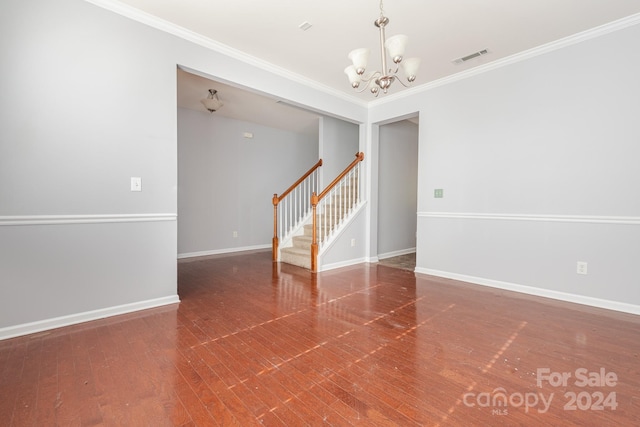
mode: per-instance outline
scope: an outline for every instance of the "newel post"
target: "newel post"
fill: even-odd
[[[277,194],[274,194],[272,201],[274,208],[274,233],[272,241],[272,261],[278,261],[278,245],[279,245],[277,233],[277,208],[279,201]]]
[[[316,209],[319,199],[316,193],[317,192],[313,192],[311,197],[312,213],[312,232],[311,255],[311,271],[316,273],[317,269],[318,244],[317,241],[317,224]]]

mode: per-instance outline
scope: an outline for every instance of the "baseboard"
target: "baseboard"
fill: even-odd
[[[269,244],[265,244],[263,245],[258,245],[242,247],[221,249],[215,250],[204,251],[185,253],[179,253],[177,256],[178,259],[216,255],[231,253],[248,251],[266,249],[271,249],[273,245]]]
[[[176,303],[179,303],[179,298],[177,294],[172,296],[143,301],[95,310],[64,316],[13,326],[0,328],[0,340],[16,337],[72,325],[114,316]]]
[[[636,315],[640,315],[640,306],[621,302],[556,291],[529,286],[471,276],[430,269],[416,267],[415,273],[424,274],[457,280],[474,284],[532,295],[573,303],[627,313]]]
[[[378,254],[377,259],[380,260],[408,254],[417,252],[415,247],[411,248],[409,248],[395,251],[389,252],[382,254]]]
[[[326,271],[344,267],[350,266],[367,262],[367,258],[363,257],[361,258],[360,258],[344,261],[339,262],[325,265],[322,265],[320,271]]]

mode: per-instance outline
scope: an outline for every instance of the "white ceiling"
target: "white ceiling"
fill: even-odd
[[[366,47],[371,49],[370,70],[379,69],[379,33],[373,22],[380,14],[378,0],[144,0],[92,0],[96,3],[114,3],[134,8],[210,39],[320,85],[366,101],[374,99],[369,93],[355,94],[342,71],[349,63],[347,55],[353,48]],[[390,19],[386,36],[402,33],[410,37],[406,56],[417,56],[423,61],[415,85],[421,85],[585,31],[623,18],[640,13],[640,0],[386,0],[384,4],[385,15]],[[488,49],[488,54],[460,65],[451,61],[482,49]],[[390,90],[390,95],[404,89],[397,81]],[[313,26],[304,32],[298,26],[307,20]],[[204,85],[198,100],[206,95],[208,86]],[[230,99],[219,113],[232,105]],[[225,89],[219,89],[221,98],[225,97]]]
[[[318,119],[319,115],[278,102],[274,99],[245,90],[208,79],[199,75],[178,69],[177,82],[178,91],[177,96],[177,103],[179,107],[203,112],[232,119],[255,123],[262,125],[287,131],[311,135],[318,135]],[[208,113],[201,102],[202,99],[207,97],[209,89],[216,89],[223,106],[213,113]]]

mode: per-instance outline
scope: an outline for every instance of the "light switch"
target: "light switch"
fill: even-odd
[[[141,191],[141,177],[131,177],[131,191]]]

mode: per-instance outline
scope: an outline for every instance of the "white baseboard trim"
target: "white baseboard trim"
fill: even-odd
[[[180,302],[178,295],[171,296],[148,300],[90,311],[64,316],[8,327],[0,328],[0,340],[16,337],[72,325],[142,310],[178,303]]]
[[[194,252],[184,253],[179,253],[177,256],[178,259],[207,256],[212,255],[217,255],[231,253],[248,251],[266,249],[271,249],[273,245],[269,244],[262,245],[258,245],[242,247],[234,248],[230,248],[214,250]]]
[[[640,306],[621,302],[556,291],[529,286],[471,276],[430,269],[415,267],[414,273],[423,274],[446,278],[474,284],[532,295],[573,303],[637,315],[640,315]]]
[[[414,246],[413,248],[409,248],[390,252],[382,254],[378,254],[377,258],[380,260],[393,257],[400,256],[416,252],[416,248]]]
[[[367,258],[363,257],[361,258],[360,258],[344,261],[339,262],[325,265],[320,264],[321,266],[320,272],[321,271],[322,272],[331,270],[339,268],[346,267],[367,262]]]

